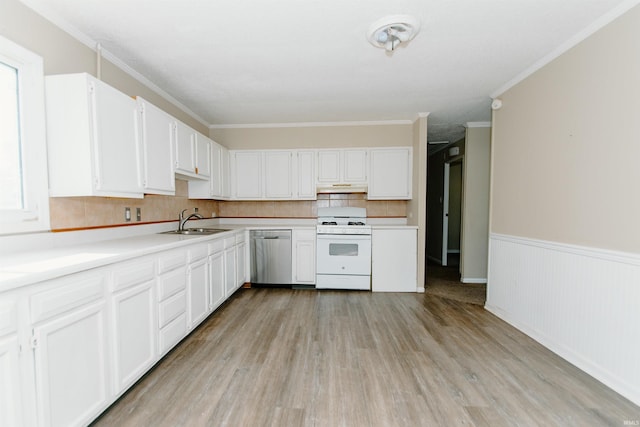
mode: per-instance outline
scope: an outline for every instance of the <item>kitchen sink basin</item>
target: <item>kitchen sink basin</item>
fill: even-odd
[[[189,235],[209,235],[229,231],[231,230],[226,229],[203,228],[188,228],[190,229],[178,230],[173,230],[160,233],[158,234],[168,234]]]

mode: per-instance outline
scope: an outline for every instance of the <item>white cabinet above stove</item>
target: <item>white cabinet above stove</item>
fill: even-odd
[[[319,150],[317,155],[318,165],[318,171],[317,182],[319,186],[326,185],[341,186],[348,187],[353,184],[366,186],[367,182],[367,159],[368,149],[336,149],[334,150]]]

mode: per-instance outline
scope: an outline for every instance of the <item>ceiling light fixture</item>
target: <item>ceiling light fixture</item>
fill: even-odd
[[[405,43],[411,40],[416,36],[420,29],[420,24],[417,19],[409,15],[392,15],[381,19],[373,23],[368,30],[367,37],[368,41],[375,47],[383,48],[388,52],[393,52],[401,43]]]

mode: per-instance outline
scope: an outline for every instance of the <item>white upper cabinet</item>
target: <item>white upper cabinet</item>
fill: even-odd
[[[368,192],[368,199],[373,200],[412,199],[412,147],[399,147],[397,148],[379,148],[371,149],[369,162],[370,166]]]
[[[291,199],[293,196],[293,151],[264,151],[264,178],[265,198],[270,199]]]
[[[243,199],[254,200],[263,198],[262,158],[262,151],[256,151],[245,150],[241,151],[230,151],[231,177],[232,177],[231,188],[232,198],[240,200]]]
[[[229,197],[228,187],[229,189],[228,164],[228,150],[216,142],[212,141],[211,148],[211,172],[210,181],[211,197],[218,199],[224,199]]]
[[[188,179],[208,180],[211,172],[210,146],[211,140],[180,121],[176,120],[174,129],[175,135],[175,173],[180,177]]]
[[[318,150],[317,156],[318,166],[318,175],[317,180],[318,184],[324,185],[367,184],[367,149],[337,149],[335,150]]]
[[[209,165],[210,171],[208,181],[192,180],[188,182],[189,198],[194,199],[228,199],[230,195],[229,192],[229,165],[228,167],[229,158],[228,149],[209,139],[210,157]]]
[[[175,173],[190,176],[195,176],[195,150],[192,137],[195,132],[189,127],[180,121],[176,121],[174,125],[175,139]]]
[[[316,188],[316,172],[315,151],[311,150],[301,150],[296,153],[297,161],[294,166],[295,166],[294,173],[295,183],[294,198],[298,200],[313,200],[317,199]]]
[[[231,198],[238,200],[316,200],[315,151],[309,150],[231,150],[230,155],[232,189]]]
[[[79,74],[46,76],[46,101],[50,196],[99,196],[139,198],[143,197],[142,172],[142,154],[137,122],[139,117],[136,101],[130,97],[85,73]]]
[[[156,194],[171,195],[175,194],[174,157],[173,140],[174,134],[173,130],[175,119],[163,111],[138,96],[137,100],[141,118],[139,122],[143,151],[143,180],[144,192],[150,194]]]
[[[342,160],[343,164],[342,168],[343,172],[343,176],[342,181],[345,183],[367,183],[367,156],[368,150],[364,149],[358,149],[354,150],[346,149],[342,152],[343,156]]]
[[[212,141],[207,137],[195,131],[193,135],[194,140],[195,156],[195,172],[198,177],[208,179],[211,174],[211,145]]]

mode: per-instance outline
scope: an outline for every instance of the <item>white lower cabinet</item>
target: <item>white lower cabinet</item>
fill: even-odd
[[[224,279],[225,283],[225,298],[229,298],[234,293],[237,288],[236,283],[236,256],[235,237],[229,237],[225,239],[225,248],[223,254],[225,275]]]
[[[104,280],[100,277],[84,277],[80,274],[71,278],[65,287],[35,295],[31,301],[34,322],[32,342],[34,353],[38,425],[47,426],[68,426],[85,425],[110,403],[109,382],[109,346],[107,336],[107,307],[104,297]],[[94,300],[85,304],[85,300]]]
[[[188,328],[193,329],[208,316],[210,304],[209,301],[209,272],[207,256],[207,245],[200,245],[190,250],[190,262],[187,268],[187,272],[188,320]]]
[[[20,347],[18,335],[17,302],[13,298],[3,297],[0,307],[0,426],[18,426],[25,425],[23,405],[23,381],[20,366]]]
[[[316,278],[316,230],[315,229],[294,229],[292,235],[293,238],[292,243],[293,247],[292,256],[292,275],[294,284],[306,284],[311,285],[315,284]]]
[[[144,374],[153,364],[156,360],[157,354],[156,340],[157,334],[157,322],[156,318],[157,304],[155,293],[155,282],[153,279],[117,293],[112,296],[113,323],[112,336],[115,357],[114,361],[115,393],[118,394],[125,390]]]
[[[22,380],[20,375],[19,360],[19,346],[17,334],[15,334],[0,339],[0,425],[13,426],[17,426],[24,425],[22,410]]]
[[[371,288],[373,292],[416,292],[417,288],[417,230],[413,228],[403,229],[374,229],[372,231],[372,283]]]
[[[236,278],[236,289],[242,287],[247,280],[247,270],[246,266],[247,254],[247,246],[245,237],[244,232],[237,232],[236,235]]]
[[[209,266],[210,288],[210,310],[213,311],[225,301],[225,274],[224,251],[221,249],[209,256]]]
[[[0,426],[82,426],[90,423],[212,312],[242,285],[246,276],[246,236],[244,232],[236,232],[198,243],[30,285],[10,292],[0,293]]]
[[[160,254],[158,258],[158,351],[160,358],[165,354],[187,334],[187,250],[176,250]]]

